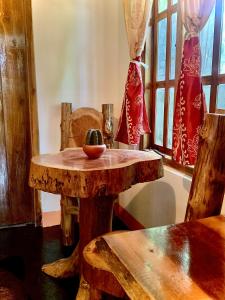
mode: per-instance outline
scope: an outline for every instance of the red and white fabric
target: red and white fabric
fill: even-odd
[[[201,79],[201,54],[199,36],[200,31],[204,26],[208,19],[215,3],[215,0],[180,0],[179,5],[182,21],[186,31],[183,50],[180,75],[178,83],[174,113],[173,134],[173,159],[178,162],[184,165],[192,165],[196,163],[199,139],[199,135],[204,118],[204,114],[206,111],[205,97],[204,96]]]
[[[127,81],[126,82],[121,114],[115,140],[130,145],[135,145],[139,143],[141,134],[148,133],[150,132],[150,130],[146,110],[144,98],[144,91],[141,70],[141,55],[145,44],[147,28],[149,23],[152,4],[152,0],[123,0],[125,20],[131,59],[128,71]]]

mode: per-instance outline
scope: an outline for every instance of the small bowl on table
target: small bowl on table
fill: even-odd
[[[84,153],[88,156],[88,158],[92,159],[96,159],[100,157],[105,151],[106,150],[106,146],[105,144],[97,145],[91,145],[85,144],[84,146],[83,144],[83,149]]]

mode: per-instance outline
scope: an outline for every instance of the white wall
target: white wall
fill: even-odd
[[[151,227],[182,222],[184,219],[186,207],[191,181],[190,177],[182,174],[182,173],[171,168],[164,166],[164,177],[156,181],[148,183],[138,184],[127,191],[120,194],[120,205],[124,207],[138,221],[146,227]]]
[[[89,106],[101,110],[101,103],[114,103],[115,116],[119,118],[129,58],[123,15],[122,0],[32,0],[33,22],[37,87],[38,106],[40,135],[40,153],[58,151],[60,146],[60,102],[65,101],[72,102],[74,107]],[[139,222],[148,227],[183,221],[190,185],[190,178],[170,168],[165,167],[165,177],[156,182],[137,185],[120,195],[120,204],[130,212]],[[58,197],[50,194],[42,193],[42,203],[43,211],[60,210]]]
[[[151,227],[164,225],[183,222],[184,220],[191,182],[191,177],[183,174],[183,173],[164,165],[164,177],[156,181],[148,183],[138,184],[134,186],[130,189],[119,195],[119,204],[124,208],[140,223],[146,227]],[[225,196],[224,199],[222,209],[222,214],[225,214]]]
[[[114,103],[114,116],[119,117],[129,59],[126,35],[123,17],[122,0],[32,0],[33,27],[34,39],[36,74],[38,106],[40,138],[40,153],[58,151],[60,147],[60,102],[72,102],[74,108],[85,106],[93,107],[101,111],[101,103]],[[44,211],[59,210],[59,204],[58,197],[50,194],[42,193],[42,207]]]

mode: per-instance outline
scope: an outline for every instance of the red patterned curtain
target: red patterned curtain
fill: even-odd
[[[145,105],[144,96],[144,90],[141,71],[141,56],[144,46],[146,38],[146,33],[150,17],[151,8],[152,4],[152,0],[123,0],[124,8],[124,13],[131,59],[128,71],[127,81],[126,81],[124,98],[123,100],[122,109],[117,132],[115,140],[130,145],[135,145],[139,143],[141,134],[149,133],[150,131]]]
[[[201,79],[201,54],[199,38],[199,33],[204,26],[208,19],[215,3],[215,0],[180,0],[179,5],[183,23],[186,31],[182,58],[180,75],[178,83],[175,106],[173,129],[173,159],[178,162],[184,165],[191,165],[195,164],[197,156],[199,138],[199,134],[203,121],[206,108]]]

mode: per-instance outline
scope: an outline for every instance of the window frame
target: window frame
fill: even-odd
[[[168,121],[169,99],[169,90],[172,86],[174,89],[174,102],[175,102],[177,82],[178,80],[180,70],[183,44],[183,27],[181,18],[178,12],[178,4],[172,4],[172,0],[168,0],[168,4],[167,9],[159,13],[158,12],[158,0],[154,0],[153,3],[152,17],[150,21],[151,40],[150,53],[145,52],[145,57],[149,54],[151,58],[150,67],[150,82],[146,83],[146,90],[149,90],[149,99],[147,106],[149,110],[149,114],[151,131],[149,138],[148,148],[153,148],[163,153],[168,164],[178,169],[181,169],[188,173],[192,173],[192,168],[188,167],[183,167],[171,160],[172,150],[167,147],[168,133]],[[224,113],[225,110],[220,109],[216,109],[217,95],[219,84],[225,84],[225,74],[219,74],[220,62],[220,54],[222,34],[223,9],[225,9],[225,0],[216,0],[215,7],[214,37],[213,40],[212,67],[212,74],[207,76],[202,76],[202,85],[211,85],[210,94],[210,101],[209,112],[214,113]],[[165,80],[161,81],[157,81],[157,40],[158,38],[157,34],[158,22],[167,17],[166,62]],[[156,94],[157,88],[165,88],[164,111],[163,146],[155,144],[155,127],[156,105]],[[169,78],[170,74],[171,48],[171,18],[173,13],[177,12],[176,48],[176,56],[175,79],[172,80]]]

